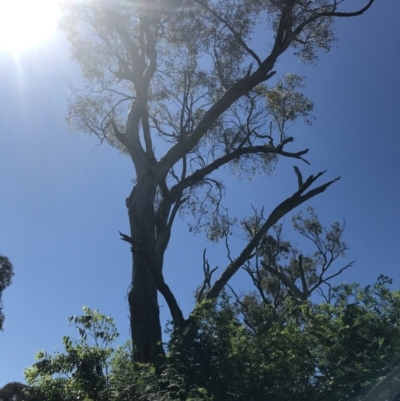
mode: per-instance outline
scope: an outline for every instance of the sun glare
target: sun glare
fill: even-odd
[[[8,51],[12,53],[16,53],[40,43],[50,38],[56,28],[59,11],[59,1],[55,0],[0,0],[0,48]]]

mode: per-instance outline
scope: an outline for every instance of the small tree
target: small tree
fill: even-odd
[[[3,330],[3,326],[5,317],[3,311],[2,294],[5,289],[12,283],[12,278],[14,275],[13,265],[7,257],[0,255],[0,330]]]
[[[80,336],[78,341],[65,336],[63,340],[65,351],[52,355],[42,350],[35,356],[38,360],[33,366],[25,370],[25,378],[30,387],[17,383],[10,383],[0,390],[0,397],[4,395],[4,401],[13,401],[15,396],[17,401],[80,401],[129,401],[134,400],[159,401],[185,400],[190,401],[211,400],[207,395],[207,391],[195,385],[191,388],[184,383],[183,376],[174,368],[169,366],[164,368],[161,376],[152,365],[137,363],[132,360],[132,350],[129,342],[123,346],[113,349],[114,343],[118,336],[113,319],[87,307],[83,307],[83,316],[71,316],[67,320],[75,325]]]
[[[37,393],[41,395],[48,401],[71,401],[88,399],[100,401],[108,399],[109,395],[107,391],[110,360],[114,350],[111,346],[119,335],[111,318],[87,307],[83,307],[83,316],[71,316],[68,321],[75,324],[80,336],[78,341],[64,335],[63,342],[66,353],[58,353],[51,355],[42,350],[35,355],[38,360],[33,366],[25,371],[25,376],[33,394]]]
[[[70,104],[68,121],[75,129],[96,135],[131,156],[136,174],[134,188],[126,201],[130,224],[130,235],[121,234],[131,245],[133,261],[131,286],[129,296],[131,332],[137,360],[152,363],[163,353],[157,291],[164,296],[176,327],[185,326],[185,320],[176,300],[164,279],[163,260],[177,213],[185,210],[193,214],[193,230],[205,229],[211,238],[217,239],[227,221],[222,204],[226,189],[217,173],[223,166],[251,177],[257,172],[268,173],[279,157],[303,160],[308,149],[291,151],[287,149],[294,139],[287,132],[288,123],[302,117],[310,123],[312,103],[296,90],[303,84],[300,77],[290,75],[280,80],[275,88],[267,88],[266,83],[275,73],[274,67],[279,57],[290,48],[306,63],[315,63],[319,49],[328,51],[333,38],[333,18],[359,16],[370,8],[374,0],[366,1],[365,7],[354,12],[342,12],[339,8],[345,0],[219,0],[175,0],[117,1],[110,2],[97,1],[73,2],[67,5],[62,25],[68,34],[73,59],[80,64],[87,87],[82,91],[76,91]],[[274,209],[220,276],[201,296],[206,299],[215,299],[238,269],[251,259],[261,239],[286,214],[311,198],[323,192],[335,179],[311,189],[323,172],[304,179],[297,168],[298,189]],[[271,30],[272,44],[266,51],[264,42],[258,49],[250,43],[254,29],[268,25]]]

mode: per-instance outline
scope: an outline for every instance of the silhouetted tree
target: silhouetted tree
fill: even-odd
[[[12,278],[14,274],[13,266],[8,258],[0,254],[0,330],[3,330],[3,325],[5,317],[3,311],[2,294],[5,289],[12,283]]]
[[[154,362],[163,353],[157,290],[164,296],[176,327],[185,326],[185,320],[177,301],[164,280],[163,258],[170,239],[173,223],[179,211],[193,214],[192,230],[205,230],[211,239],[219,239],[229,221],[222,204],[225,196],[225,188],[217,172],[224,166],[243,175],[270,172],[279,157],[302,160],[309,149],[287,150],[294,138],[287,134],[288,123],[300,118],[310,123],[312,103],[296,90],[303,85],[300,76],[289,75],[279,81],[275,88],[267,88],[266,83],[275,73],[276,60],[290,47],[303,62],[316,63],[318,50],[328,51],[333,38],[333,18],[361,16],[375,1],[367,0],[364,7],[354,12],[341,12],[340,7],[345,0],[218,0],[167,0],[125,1],[102,1],[68,2],[62,26],[66,30],[73,57],[80,65],[87,84],[86,90],[76,91],[70,104],[68,121],[74,129],[96,135],[129,155],[132,160],[136,175],[134,187],[126,202],[130,224],[130,235],[122,234],[122,238],[131,244],[133,262],[131,286],[129,296],[131,330],[137,361]],[[231,278],[253,256],[253,252],[270,228],[289,212],[311,198],[323,192],[335,179],[310,189],[323,173],[312,175],[304,180],[297,168],[299,188],[270,213],[257,231],[252,233],[247,244],[229,264],[218,279],[202,293],[202,299],[215,299]],[[267,27],[261,44],[251,43],[253,32]]]
[[[25,391],[30,387],[22,383],[18,382],[10,382],[2,387],[0,390],[0,400],[7,401],[44,401],[44,398],[34,394],[29,394]]]

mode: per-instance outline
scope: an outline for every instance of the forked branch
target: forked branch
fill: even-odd
[[[181,327],[185,325],[186,321],[174,295],[167,284],[166,284],[162,273],[156,266],[149,256],[144,253],[141,249],[134,248],[134,243],[131,237],[123,233],[119,232],[122,240],[131,244],[133,246],[131,247],[132,253],[144,256],[148,263],[147,263],[156,284],[158,290],[163,296],[167,303],[170,310],[171,315],[173,319],[175,327]]]
[[[271,213],[265,222],[242,251],[240,255],[228,265],[221,275],[215,282],[205,295],[205,299],[213,299],[217,298],[221,291],[231,278],[244,264],[247,261],[253,257],[253,252],[261,240],[263,236],[267,234],[268,230],[274,226],[280,219],[292,210],[311,198],[323,192],[332,184],[341,178],[339,177],[307,192],[308,188],[325,172],[321,172],[316,175],[309,176],[302,186],[291,196],[277,206]]]

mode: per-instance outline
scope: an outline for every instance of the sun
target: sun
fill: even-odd
[[[17,53],[23,50],[28,49],[44,41],[48,40],[56,29],[59,15],[59,7],[60,1],[56,0],[0,0],[0,49],[13,53]]]

